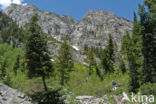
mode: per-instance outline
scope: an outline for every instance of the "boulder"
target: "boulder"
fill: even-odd
[[[23,93],[19,91],[9,87],[3,84],[0,84],[0,104],[38,104],[34,102],[33,102],[31,98],[30,98]]]
[[[105,100],[102,98],[97,98],[93,96],[78,96],[75,98],[75,102],[77,102],[79,104],[109,104],[103,101]]]

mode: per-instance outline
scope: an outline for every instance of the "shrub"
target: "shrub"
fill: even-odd
[[[42,91],[38,92],[33,95],[32,96],[33,100],[37,101],[38,103],[39,104],[64,104],[64,101],[65,99],[63,95],[65,94],[63,92],[62,94],[62,89],[60,88],[56,89],[50,89],[47,91]]]
[[[145,84],[139,88],[139,92],[140,92],[145,95],[155,95],[156,97],[156,83],[147,83]]]

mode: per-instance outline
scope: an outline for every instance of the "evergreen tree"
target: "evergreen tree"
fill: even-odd
[[[0,11],[0,39],[1,43],[7,43],[14,47],[18,47],[23,41],[25,37],[24,38],[25,34],[24,36],[24,30],[17,25],[16,22],[15,22],[9,17],[5,14]]]
[[[101,63],[105,73],[112,72],[114,71],[114,65],[113,67],[114,57],[114,47],[112,37],[110,33],[109,36],[108,43],[105,49],[103,50],[101,59]]]
[[[15,48],[18,47],[19,44],[23,42],[24,36],[24,31],[23,33],[24,30],[23,29],[18,27],[18,26],[15,22],[11,22],[13,23],[9,24],[8,28],[2,30],[1,33],[1,38],[3,43],[7,43],[11,45],[11,46]]]
[[[97,65],[96,58],[95,60],[95,55],[92,48],[89,48],[87,52],[87,62],[89,65],[89,75],[92,75],[94,72],[102,81],[103,79],[103,75],[102,77],[101,72]],[[96,48],[95,47],[95,49],[96,49]]]
[[[60,50],[59,48],[58,63],[59,71],[61,74],[61,82],[60,82],[62,86],[64,86],[65,82],[66,84],[69,79],[69,74],[72,70],[73,68],[72,55],[70,51],[70,46],[68,45],[66,40],[64,40],[64,41],[61,45]]]
[[[1,75],[0,76],[2,78],[4,78],[6,75],[7,62],[7,61],[6,57],[3,62],[0,62]]]
[[[127,70],[125,64],[123,60],[121,59],[119,64],[119,68],[122,72],[123,74],[126,73]]]
[[[89,65],[89,75],[90,75],[94,74],[92,73],[96,71],[96,66],[97,68],[95,57],[93,52],[92,49],[89,49],[87,53],[87,62]]]
[[[16,59],[16,61],[13,68],[15,74],[17,74],[17,71],[20,66],[20,55],[18,55]]]
[[[114,56],[114,45],[111,34],[109,34],[108,44],[106,48],[107,48],[108,52],[108,54],[107,52],[108,56],[112,63],[115,61],[114,58],[115,54]]]
[[[123,56],[124,54],[124,59],[128,60],[127,59],[127,56],[130,49],[129,50],[131,43],[131,38],[128,32],[126,30],[126,34],[123,36],[122,41],[121,51],[120,51]]]
[[[45,34],[41,31],[41,29],[37,24],[38,19],[38,15],[36,15],[32,17],[30,23],[28,25],[28,40],[26,44],[26,59],[30,60],[29,61],[27,65],[27,66],[29,70],[28,69],[28,74],[30,77],[34,77],[41,76],[42,78],[43,83],[45,91],[47,91],[48,90],[45,79],[46,77],[50,76],[51,72],[53,72],[53,70],[52,63],[51,63],[48,50],[47,45]]]
[[[2,30],[8,27],[11,22],[12,24],[12,19],[1,11],[0,12],[0,30]]]
[[[105,75],[106,74],[110,72],[113,72],[114,71],[112,61],[111,63],[110,57],[109,59],[107,52],[108,54],[108,52],[107,48],[103,50],[101,61],[102,67],[104,70]]]
[[[131,79],[129,83],[130,83],[130,89],[128,90],[135,92],[137,92],[137,90],[140,86],[140,83],[139,85],[142,75],[141,71],[143,67],[141,66],[143,66],[143,62],[142,47],[142,42],[141,27],[138,21],[137,22],[137,17],[135,13],[134,14],[134,19],[133,28],[133,32],[131,41],[131,45],[129,49],[128,55],[129,67],[129,74]]]
[[[154,0],[146,0],[144,1],[145,5],[148,9],[145,9],[145,7],[140,5],[139,8],[140,24],[142,28],[142,31],[141,32],[143,36],[143,53],[144,59],[143,68],[142,72],[144,77],[141,83],[143,83],[141,84],[149,82],[153,83],[156,83],[156,11],[155,13],[156,9],[156,1]]]

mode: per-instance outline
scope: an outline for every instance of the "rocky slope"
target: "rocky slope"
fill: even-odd
[[[50,37],[52,37],[60,42],[63,36],[64,38],[65,36],[69,37],[70,41],[69,40],[70,45],[74,48],[76,52],[76,57],[79,58],[74,60],[80,61],[84,61],[84,56],[79,54],[82,50],[83,51],[85,46],[101,48],[104,48],[106,45],[108,37],[108,34],[111,34],[115,43],[119,51],[122,37],[125,33],[127,31],[131,33],[133,25],[132,22],[123,18],[119,18],[113,14],[114,13],[101,11],[102,10],[96,11],[90,10],[83,19],[79,22],[75,20],[70,16],[68,16],[64,15],[60,16],[52,12],[38,10],[35,6],[29,5],[20,6],[20,5],[13,4],[3,11],[3,12],[15,20],[19,25],[19,26],[23,26],[29,21],[31,17],[37,13],[39,15],[39,19],[38,23],[41,27],[44,32]],[[60,45],[54,45],[53,47],[52,43],[50,47],[54,49],[58,49],[59,48],[53,48]],[[54,53],[58,52],[56,51],[58,50],[54,50]]]
[[[38,104],[34,102],[28,97],[23,93],[17,90],[11,88],[3,84],[0,84],[0,104]]]

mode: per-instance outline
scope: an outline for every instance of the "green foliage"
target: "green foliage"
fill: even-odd
[[[60,72],[61,76],[61,82],[60,82],[62,86],[66,83],[68,82],[69,78],[69,74],[72,70],[73,69],[72,54],[70,53],[70,49],[69,45],[68,45],[66,40],[65,39],[63,45],[62,43],[60,49],[59,50],[58,59],[57,57],[58,71]]]
[[[21,68],[21,70],[23,66],[22,65],[22,61],[24,60],[22,60],[24,56],[24,51],[23,53],[22,49],[15,48],[15,49],[10,46],[7,44],[0,44],[0,50],[1,48],[0,53],[0,64],[1,68],[0,66],[1,71],[5,69],[6,74],[11,71],[13,71],[13,67],[14,67],[16,63],[16,59],[18,55],[22,56],[19,58],[19,65],[18,69]]]
[[[11,18],[10,18],[5,14],[0,11],[0,30],[1,30],[8,27],[10,22],[12,22]]]
[[[18,55],[16,59],[15,65],[14,65],[13,69],[15,74],[17,74],[17,71],[20,66],[20,55]]]
[[[89,69],[88,67],[80,63],[74,63],[75,71],[71,72],[70,75],[71,78],[68,83],[68,86],[66,86],[72,93],[72,95],[73,97],[83,95],[88,95],[92,96],[101,97],[106,94],[107,96],[111,96],[115,94],[122,94],[123,91],[127,91],[128,87],[129,87],[128,84],[129,77],[128,74],[124,74],[120,73],[116,74],[117,73],[111,73],[103,76],[103,80],[100,79],[95,73],[90,76],[88,75]],[[115,80],[118,84],[119,85],[116,92],[113,92],[112,89],[112,80]]]
[[[125,64],[123,60],[121,59],[119,64],[119,68],[122,72],[123,74],[126,73],[127,70]]]
[[[109,58],[112,63],[115,61],[114,57],[115,59],[114,54],[114,45],[113,40],[111,34],[109,34],[109,37],[107,47],[106,45],[107,50],[108,54],[107,52]]]
[[[102,68],[103,68],[105,73],[113,72],[114,70],[114,64],[113,66],[114,60],[114,46],[111,34],[109,34],[109,36],[108,43],[105,49],[103,50],[101,58],[101,62]]]
[[[7,43],[14,47],[18,47],[23,41],[24,37],[24,30],[23,29],[18,27],[18,25],[14,22],[11,24],[10,24],[8,28],[1,31],[1,35],[2,41],[3,43]]]
[[[21,47],[20,45],[22,44],[24,40],[23,40],[25,37],[25,33],[23,29],[21,28],[19,28],[19,27],[14,21],[4,14],[0,12],[0,39],[1,43],[7,43],[11,45],[13,47]]]
[[[65,98],[63,97],[64,93],[60,90],[63,90],[59,88],[60,89],[50,89],[47,91],[38,92],[33,95],[32,94],[32,99],[38,102],[38,104],[66,104],[64,102]]]
[[[131,41],[131,45],[127,56],[128,56],[129,66],[129,74],[131,78],[130,83],[130,91],[137,92],[137,90],[140,86],[140,84],[139,83],[142,77],[142,73],[139,71],[141,71],[143,67],[142,68],[143,64],[143,60],[142,47],[143,47],[142,44],[141,26],[139,24],[137,20],[136,14],[134,12],[134,21],[133,32]]]
[[[22,70],[18,70],[17,69],[16,74],[12,71],[13,72],[9,72],[5,80],[4,81],[5,84],[14,88],[19,89],[21,90],[25,85],[25,84],[27,80],[27,72],[26,71],[24,72],[20,71]]]
[[[49,55],[48,50],[47,43],[45,34],[43,33],[41,29],[37,24],[38,19],[38,15],[34,15],[36,16],[33,16],[29,24],[28,25],[28,40],[26,44],[26,58],[29,62],[28,61],[27,68],[29,69],[28,74],[31,77],[42,76],[43,83],[45,88],[46,91],[47,89],[46,83],[45,81],[45,77],[49,77],[51,74],[52,71],[53,73],[52,62],[51,63]]]
[[[1,76],[0,76],[3,82],[8,85],[14,88],[22,88],[24,85],[26,78],[27,80],[26,73],[28,72],[24,71],[24,72],[22,71],[26,68],[23,67],[23,63],[24,53],[21,49],[13,48],[7,44],[0,44],[0,70]],[[19,56],[21,56],[18,60],[18,67],[16,67],[16,75],[14,71],[14,65],[15,67],[17,63],[16,62],[17,56],[21,55]]]
[[[105,49],[104,49],[101,60],[102,67],[104,70],[105,75],[106,73],[113,72],[113,66],[107,54],[107,50]]]
[[[96,72],[96,66],[97,68],[95,57],[93,51],[90,49],[89,48],[87,55],[87,62],[89,65],[89,75],[94,74],[92,73]]]
[[[130,49],[129,50],[131,43],[131,38],[128,32],[125,32],[127,33],[123,36],[122,41],[121,52],[124,56],[125,59],[127,59],[127,56]]]
[[[140,92],[144,95],[152,95],[156,96],[156,83],[146,83],[139,88],[139,92]]]
[[[156,51],[155,53],[156,47],[156,25],[155,27],[156,21],[156,17],[155,19],[156,15],[155,11],[156,9],[156,4],[155,0],[145,0],[145,6],[149,9],[145,9],[145,7],[140,5],[139,8],[140,24],[142,28],[141,31],[143,38],[143,52],[144,60],[142,74],[143,72],[144,77],[141,83],[145,83],[149,82],[154,83],[156,82],[156,62],[155,64],[156,60]]]
[[[0,77],[3,79],[6,75],[7,62],[7,59],[4,59],[3,63],[1,60],[0,70],[1,68],[1,73]]]
[[[156,14],[154,10],[156,9],[156,2],[153,0],[145,0],[144,2],[145,6],[139,5],[139,11],[140,21],[137,21],[137,16],[134,12],[134,22],[132,38],[129,38],[129,36],[127,34],[124,38],[123,36],[122,47],[121,53],[123,53],[125,57],[128,61],[129,70],[130,82],[129,81],[130,87],[130,91],[137,92],[137,89],[142,85],[149,82],[151,83],[155,83],[156,81],[156,69],[155,71],[156,63],[156,54],[154,50],[156,50],[156,31],[155,33],[156,28],[155,23],[156,25],[156,18],[155,20]],[[147,7],[149,9],[144,9]]]

